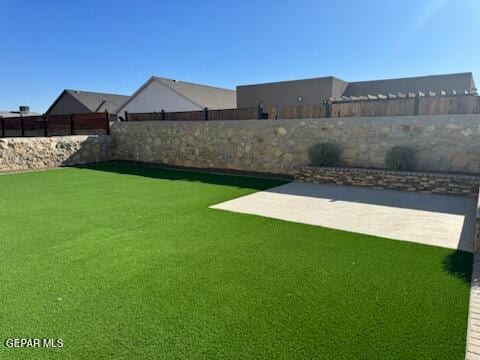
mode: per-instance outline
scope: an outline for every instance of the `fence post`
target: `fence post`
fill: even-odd
[[[258,104],[257,107],[257,120],[259,120],[263,119],[263,108],[261,104]]]
[[[24,115],[20,114],[21,130],[21,136],[23,137],[25,136],[25,132],[24,121],[23,116]]]
[[[129,112],[125,111],[125,121],[128,121],[128,113]]]
[[[45,114],[43,114],[42,119],[43,117],[44,131],[44,136],[47,137],[48,137],[48,123],[47,118]]]
[[[3,117],[1,116],[0,115],[1,129],[1,137],[5,137],[5,121]]]
[[[208,109],[206,106],[204,109],[204,118],[207,122],[209,120],[208,117]]]
[[[74,114],[70,114],[70,135],[74,135]]]
[[[109,135],[110,135],[110,116],[108,111],[105,111],[106,121],[106,134]]]
[[[332,114],[332,102],[330,100],[326,100],[325,103],[325,117],[330,118],[331,118]]]
[[[415,115],[419,115],[420,101],[420,96],[417,94],[414,99],[414,113]]]
[[[165,112],[163,108],[161,111],[161,120],[165,120],[166,116],[165,118]]]

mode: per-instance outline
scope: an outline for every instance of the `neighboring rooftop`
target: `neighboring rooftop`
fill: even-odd
[[[451,94],[455,91],[458,95],[466,92],[471,93],[476,91],[475,85],[472,73],[465,73],[434,75],[414,77],[390,79],[366,81],[352,82],[348,84],[343,96],[347,97],[356,96],[366,96],[371,95],[375,96],[379,94],[384,95],[401,93],[405,94],[422,92],[427,94],[431,92],[439,94],[443,91],[447,94]]]
[[[28,106],[19,106],[19,110],[13,111],[1,111],[0,109],[0,117],[5,117],[3,118],[10,117],[28,116],[32,116],[39,115],[39,114],[35,112],[31,112]]]
[[[130,97],[128,96],[115,94],[94,92],[75,90],[65,89],[50,107],[47,111],[48,114],[53,113],[65,113],[88,112],[103,112],[105,111],[112,112]],[[71,103],[72,99],[76,101],[75,105]],[[58,104],[63,101],[67,102],[64,104]],[[82,108],[78,109],[80,105]]]
[[[152,77],[155,79],[170,87],[182,95],[188,98],[195,103],[203,107],[206,107],[210,109],[217,109],[236,108],[236,91],[234,90],[210,86],[171,79],[159,77]]]
[[[420,93],[428,95],[477,94],[472,72],[463,73],[425,76],[367,81],[349,82],[332,76],[315,78],[237,86],[237,107],[251,107],[261,104],[265,107],[273,107],[280,108],[293,105],[317,105],[328,99],[338,100],[359,99],[370,99],[382,97],[397,97],[414,96]]]
[[[159,82],[181,96],[187,99],[192,103],[201,108],[220,109],[237,108],[235,90],[228,89],[193,83],[172,79],[154,76],[153,76],[145,83],[127,100],[117,108],[117,112],[123,108],[140,94],[153,82]]]
[[[123,102],[127,100],[130,96],[114,94],[106,93],[90,92],[75,90],[65,90],[81,102],[88,108],[93,112],[113,111]]]

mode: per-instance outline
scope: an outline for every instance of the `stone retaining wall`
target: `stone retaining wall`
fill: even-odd
[[[6,138],[0,140],[0,171],[31,169],[109,160],[123,160],[198,168],[210,168],[293,175],[296,166],[308,163],[307,150],[310,145],[319,142],[331,142],[337,144],[342,150],[341,156],[342,166],[369,168],[383,168],[386,151],[396,145],[407,145],[415,151],[417,170],[422,171],[480,173],[480,115],[439,115],[435,116],[408,116],[275,120],[203,121],[170,121],[116,122],[111,125],[111,136],[79,136],[36,138]]]
[[[396,145],[405,145],[414,149],[417,160],[417,171],[480,173],[480,115],[440,115],[436,116],[406,116],[273,120],[209,121],[155,121],[114,123],[110,129],[116,144],[116,155],[117,159],[190,167],[228,169],[285,174],[293,174],[295,166],[308,163],[307,148],[317,142],[330,142],[338,144],[342,151],[341,155],[342,165],[367,168],[383,168],[386,151]]]
[[[84,164],[103,161],[107,161],[111,159],[111,146],[112,140],[109,136],[101,135],[80,136],[45,137],[5,138],[0,138],[0,172],[5,172],[58,167],[68,165]]]
[[[480,181],[480,176],[423,172],[413,172],[348,168],[324,167],[303,166],[296,169],[295,179],[299,181],[318,183],[332,183],[340,185],[366,186],[381,189],[389,189],[428,193],[459,195],[478,196]]]

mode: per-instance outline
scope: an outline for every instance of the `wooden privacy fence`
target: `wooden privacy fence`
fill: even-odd
[[[4,118],[0,117],[1,137],[12,137],[27,136],[31,137],[46,136],[84,135],[95,134],[110,134],[109,126],[110,116],[106,111],[99,113],[87,113],[63,115],[46,115],[30,116],[8,117]]]
[[[426,97],[420,98],[418,111],[420,115],[450,114],[476,114],[480,113],[480,96],[438,96],[436,97]]]
[[[206,109],[197,111],[138,113],[125,113],[125,121],[190,121],[225,120],[278,119],[324,118],[335,117],[387,116],[429,115],[452,114],[480,114],[480,96],[471,95],[439,96],[424,96],[417,95],[413,96],[388,98],[360,99],[354,99],[327,101],[322,104],[306,106],[299,105],[287,106],[280,108],[271,107],[264,109],[260,106],[253,108],[246,108],[215,110]]]
[[[331,102],[331,116],[336,117],[374,116],[388,116],[411,115],[415,115],[415,103],[418,98],[402,98],[398,99],[387,99],[369,100],[345,102]]]
[[[196,111],[168,112],[163,111],[150,113],[131,113],[125,112],[125,121],[182,121],[229,120],[244,120],[261,119],[267,117],[263,112],[262,107],[257,107],[255,108],[221,109],[222,110],[210,110],[206,107],[204,110]]]
[[[304,118],[322,118],[327,116],[326,111],[328,106],[322,105],[314,105],[312,106],[288,106],[283,108],[283,118],[287,119]],[[274,111],[276,114],[276,110],[272,109],[268,111]],[[274,119],[277,116],[273,116]]]
[[[343,117],[382,116],[430,115],[451,114],[480,114],[480,96],[469,95],[449,96],[418,96],[412,97],[385,99],[351,100],[328,101],[321,105],[307,106],[286,106],[282,108],[282,112],[275,116],[270,116],[270,113],[277,113],[278,110],[274,108],[269,109],[269,118],[283,118],[287,119],[304,118]]]

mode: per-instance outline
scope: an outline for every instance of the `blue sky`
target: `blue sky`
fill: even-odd
[[[443,73],[472,71],[480,84],[480,0],[325,1],[279,0],[207,1],[109,1],[105,0],[49,1],[0,0],[0,110],[12,110],[25,103],[38,112],[44,112],[64,88],[124,94],[132,94],[151,74],[230,88],[243,84],[332,75],[350,81]]]

